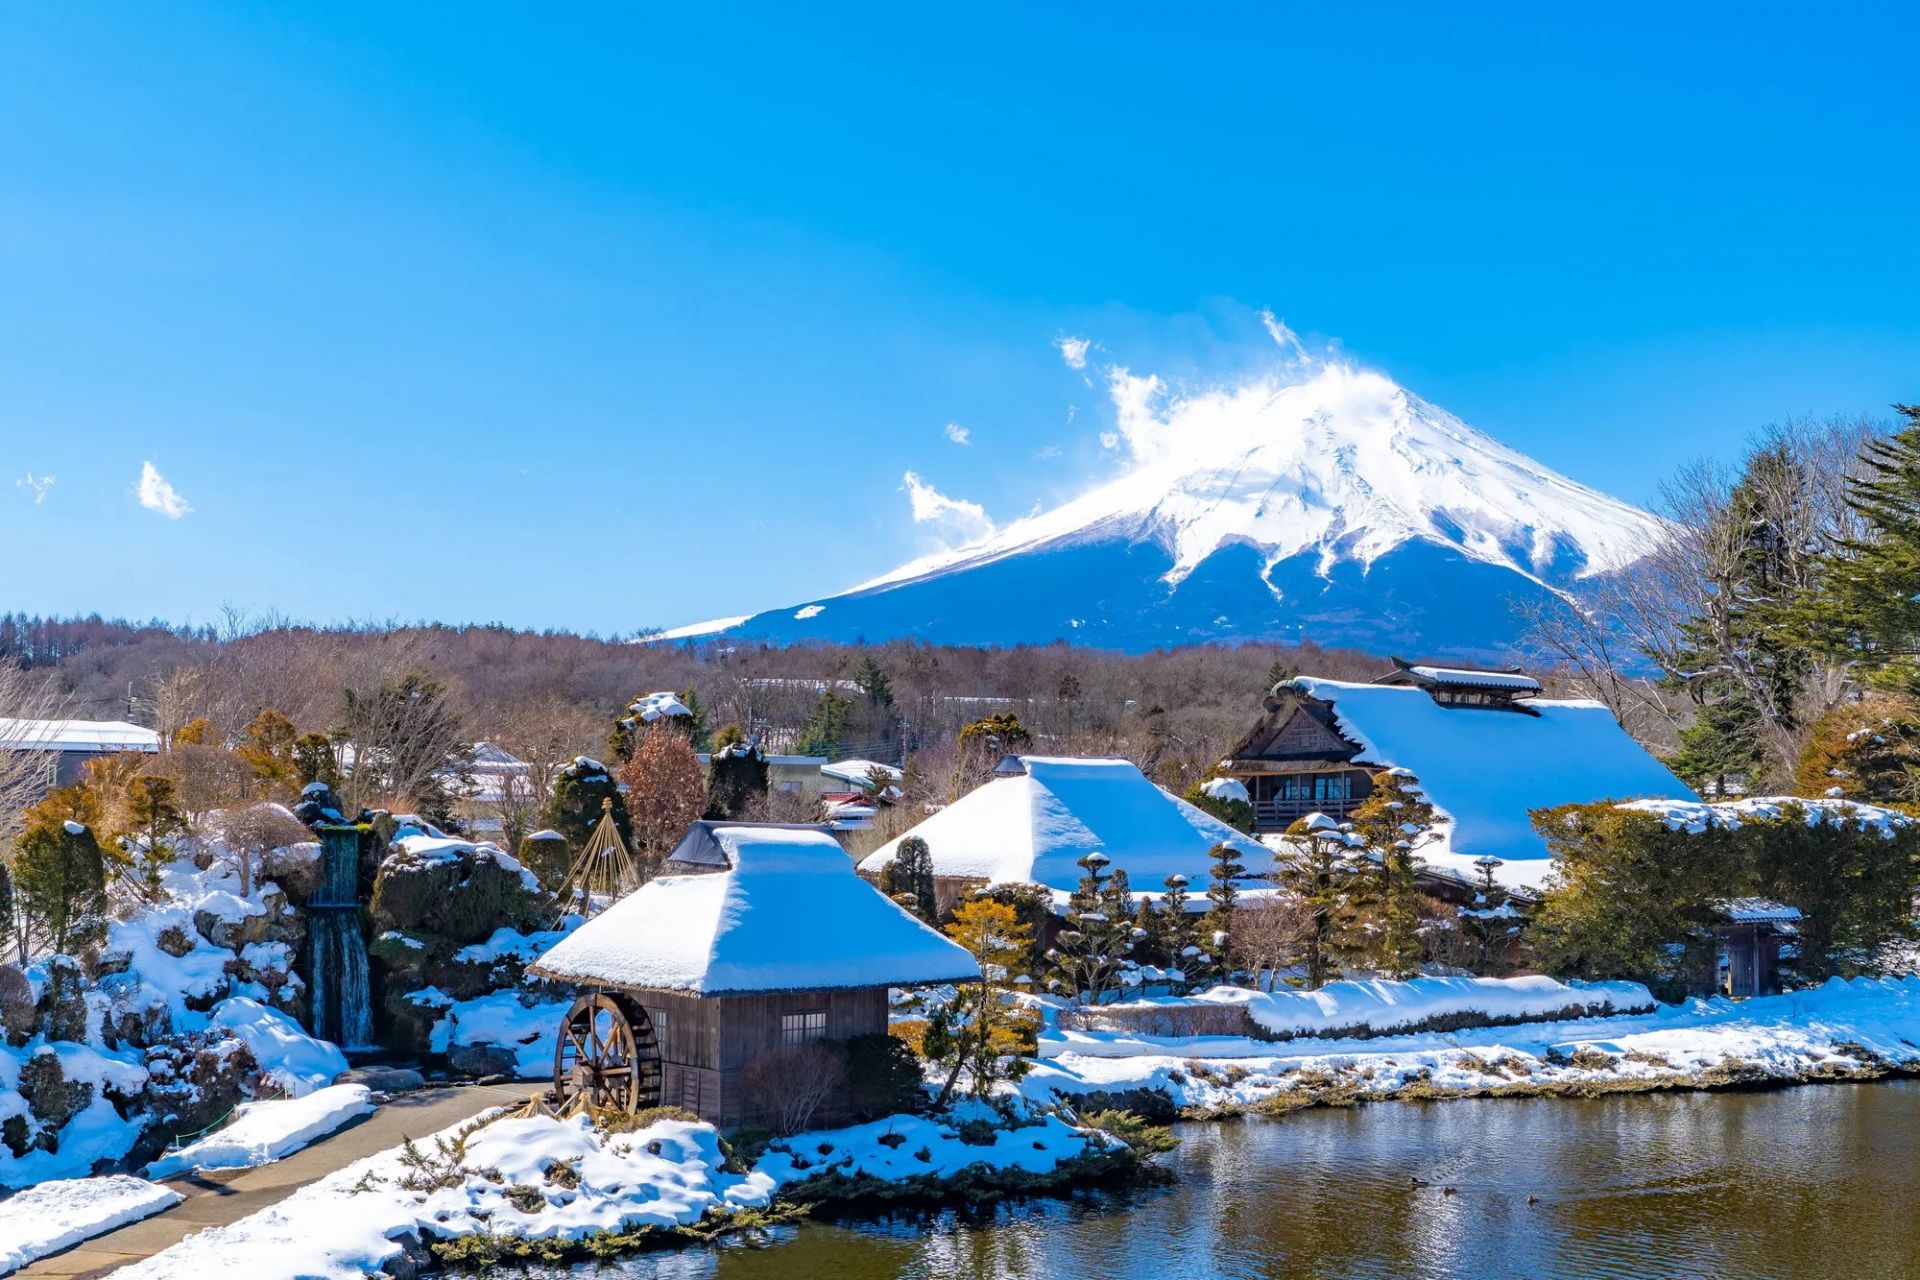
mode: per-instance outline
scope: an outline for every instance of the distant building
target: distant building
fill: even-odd
[[[1475,883],[1475,859],[1500,859],[1499,881],[1515,888],[1537,888],[1551,864],[1545,844],[1532,828],[1529,810],[1562,804],[1642,798],[1695,799],[1692,791],[1626,733],[1603,705],[1587,700],[1544,700],[1538,682],[1521,674],[1398,663],[1395,672],[1369,685],[1303,677],[1280,686],[1266,699],[1260,719],[1221,763],[1222,772],[1244,784],[1254,809],[1257,835],[1272,836],[1311,812],[1343,820],[1372,793],[1374,776],[1393,768],[1411,773],[1440,816],[1435,841],[1419,849],[1428,882]]]
[[[91,759],[128,752],[158,754],[161,740],[156,731],[122,721],[0,719],[0,749],[33,753],[43,757],[46,787],[63,786],[79,781]]]

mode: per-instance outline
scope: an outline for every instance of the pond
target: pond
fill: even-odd
[[[784,1228],[765,1241],[637,1257],[600,1273],[635,1280],[828,1280],[1145,1277],[1155,1280],[1219,1280],[1242,1277],[1879,1277],[1920,1274],[1920,1082],[1805,1087],[1771,1092],[1621,1095],[1595,1100],[1486,1100],[1374,1105],[1178,1128],[1184,1144],[1165,1160],[1179,1180],[1165,1188],[1026,1202],[970,1215],[955,1211]]]

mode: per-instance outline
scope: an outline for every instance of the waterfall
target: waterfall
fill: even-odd
[[[317,828],[322,845],[320,882],[308,900],[313,1034],[348,1049],[375,1048],[370,1003],[368,960],[360,925],[358,897],[359,859],[359,830],[351,826],[322,826]]]

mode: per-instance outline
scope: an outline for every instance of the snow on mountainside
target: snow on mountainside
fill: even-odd
[[[1263,377],[1226,389],[1173,398],[1157,378],[1110,374],[1120,432],[1136,464],[1125,475],[1054,509],[1012,523],[967,546],[924,557],[845,593],[730,622],[729,632],[779,639],[883,639],[902,634],[958,643],[1047,642],[1061,637],[1130,650],[1195,640],[1264,638],[1407,648],[1434,655],[1496,654],[1513,639],[1508,600],[1630,565],[1656,527],[1653,516],[1548,470],[1373,371],[1327,363],[1302,382]]]

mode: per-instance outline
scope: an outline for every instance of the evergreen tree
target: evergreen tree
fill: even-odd
[[[1354,839],[1327,815],[1313,814],[1294,822],[1284,835],[1287,852],[1276,859],[1276,878],[1281,888],[1293,896],[1311,921],[1300,941],[1300,959],[1307,989],[1317,990],[1340,973],[1340,957],[1348,939],[1347,923],[1351,915],[1348,891],[1353,869]]]
[[[833,757],[840,752],[853,711],[852,701],[832,689],[822,689],[796,741],[794,749],[797,754]]]
[[[1192,987],[1199,976],[1205,952],[1201,944],[1201,924],[1188,909],[1190,899],[1188,878],[1176,873],[1163,880],[1164,890],[1155,918],[1158,928],[1157,945],[1169,966],[1183,975],[1174,985],[1183,990]]]
[[[1479,879],[1471,905],[1456,908],[1462,928],[1471,947],[1474,972],[1484,976],[1493,975],[1507,967],[1507,956],[1514,938],[1520,931],[1522,918],[1514,906],[1510,893],[1496,882],[1495,873],[1502,862],[1498,858],[1482,857],[1474,862]]]
[[[1710,606],[1679,624],[1680,644],[1664,659],[1673,674],[1664,683],[1693,701],[1695,714],[1674,764],[1684,779],[1710,792],[1723,792],[1731,779],[1743,773],[1750,780],[1772,765],[1766,754],[1769,737],[1794,732],[1798,695],[1812,669],[1812,656],[1798,626],[1818,578],[1818,563],[1781,495],[1805,495],[1811,484],[1804,464],[1784,442],[1759,447],[1748,459],[1740,480],[1695,535],[1708,550],[1702,556],[1712,580],[1702,584]]]
[[[1300,675],[1301,669],[1297,663],[1290,663],[1277,659],[1271,665],[1267,674],[1266,692],[1270,694],[1279,686],[1291,682]]]
[[[623,842],[631,849],[633,836],[627,805],[612,776],[602,763],[587,757],[577,757],[556,771],[552,790],[544,816],[545,825],[563,836],[576,852],[583,847],[603,813],[603,801],[611,800],[613,818]]]
[[[769,786],[769,763],[757,743],[747,740],[738,726],[728,725],[720,731],[718,743],[711,754],[708,769],[709,801],[705,817],[718,820],[739,819],[768,794]]]
[[[1837,796],[1879,804],[1910,805],[1920,800],[1920,707],[1913,698],[1878,692],[1834,708],[1812,725],[1795,774],[1796,793],[1805,796]]]
[[[172,779],[155,775],[139,775],[133,779],[128,791],[126,840],[138,849],[143,887],[149,897],[158,897],[162,872],[174,860],[174,842],[187,831],[185,816],[178,805],[176,787]]]
[[[1860,474],[1850,483],[1848,505],[1865,527],[1861,536],[1843,542],[1824,557],[1816,596],[1797,618],[1803,629],[1823,651],[1849,656],[1876,687],[1908,695],[1920,695],[1920,405],[1895,405],[1906,424],[1889,436],[1869,442],[1862,450]]]
[[[877,712],[886,713],[896,705],[891,675],[871,654],[863,654],[852,673],[851,678],[860,689],[868,704]]]
[[[1215,778],[1209,777],[1190,785],[1182,796],[1185,801],[1245,834],[1251,834],[1255,824],[1255,813],[1251,802],[1236,795],[1216,796],[1206,789]],[[1244,785],[1240,789],[1244,795]]]
[[[292,721],[279,711],[268,708],[259,712],[245,730],[245,741],[235,750],[259,784],[258,796],[271,795],[275,789],[293,791],[298,773],[294,750],[298,736]]]
[[[680,694],[681,702],[689,711],[688,723],[683,727],[693,750],[697,753],[710,751],[711,743],[706,711],[699,695],[697,687],[691,685]]]
[[[302,735],[294,741],[291,752],[296,785],[303,788],[313,782],[320,782],[332,789],[336,788],[341,780],[333,742],[324,734],[315,732]]]
[[[926,840],[909,834],[900,841],[893,859],[882,868],[879,878],[880,890],[913,912],[930,925],[938,924],[938,908],[933,866],[930,850]]]
[[[1373,871],[1372,901],[1377,917],[1363,944],[1372,968],[1388,977],[1402,980],[1418,976],[1421,953],[1419,897],[1415,881],[1418,846],[1431,842],[1435,813],[1411,775],[1393,769],[1376,777],[1372,794],[1353,811],[1351,826]]]
[[[106,928],[106,881],[103,854],[92,830],[77,821],[39,818],[17,840],[12,869],[17,908],[32,938],[41,948],[66,955],[104,940]]]
[[[1229,959],[1233,916],[1238,895],[1237,880],[1247,872],[1235,846],[1224,842],[1213,846],[1209,855],[1211,860],[1209,884],[1206,895],[1211,905],[1202,922],[1202,944],[1207,950],[1199,959],[1203,974],[1225,981],[1231,977]]]
[[[1117,986],[1133,946],[1131,907],[1119,907],[1110,886],[1113,877],[1107,856],[1095,850],[1077,861],[1084,873],[1069,900],[1065,920],[1068,927],[1057,933],[1054,948],[1046,953],[1053,966],[1047,980],[1049,988],[1071,999],[1079,999],[1092,1006],[1102,1003]]]

